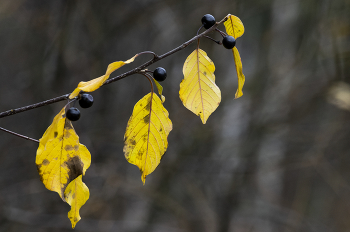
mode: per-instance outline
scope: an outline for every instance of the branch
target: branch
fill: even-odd
[[[0,130],[1,130],[14,135],[28,140],[39,143],[39,140],[34,139],[27,136],[22,135],[9,130],[5,129],[1,127],[0,126]]]
[[[186,42],[177,47],[172,50],[167,52],[162,55],[158,56],[153,52],[142,52],[138,54],[143,54],[148,53],[153,54],[154,58],[136,68],[117,76],[109,79],[102,85],[106,85],[111,83],[122,79],[128,76],[138,73],[142,70],[156,62],[157,62],[185,48],[198,39],[213,31],[217,29],[218,26],[227,20],[227,17],[218,22],[210,28],[202,33],[192,38]],[[0,118],[16,114],[22,112],[34,109],[40,107],[48,105],[68,99],[69,94],[65,94],[65,95],[30,105],[19,108],[6,111],[0,113]]]
[[[30,105],[15,109],[13,109],[0,113],[0,118],[1,118],[12,115],[22,112],[37,108],[43,106],[44,106],[61,101],[69,99],[68,98],[69,94],[65,94],[67,95],[62,95],[62,96],[51,99],[41,102]]]

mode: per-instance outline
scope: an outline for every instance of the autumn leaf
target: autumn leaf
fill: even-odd
[[[164,107],[160,99],[155,93],[151,92],[145,96],[135,104],[132,114],[128,122],[124,138],[125,143],[123,151],[124,149],[125,156],[129,163],[131,163],[139,167],[143,184],[145,183],[146,176],[153,172],[158,165],[168,146],[167,138],[172,128],[172,123],[168,116],[169,116],[168,112]]]
[[[87,186],[82,181],[82,174],[75,179],[69,183],[65,190],[64,195],[65,201],[71,206],[71,210],[68,213],[68,218],[70,219],[72,226],[73,230],[78,221],[81,219],[79,212],[80,208],[84,205],[89,198],[89,190]]]
[[[245,82],[245,77],[243,73],[243,71],[241,59],[238,51],[236,47],[235,46],[232,50],[233,52],[236,69],[238,81],[238,87],[236,93],[235,92],[235,97],[236,99],[242,96],[243,94],[242,90]]]
[[[70,94],[69,98],[71,99],[79,95],[80,91],[88,92],[92,92],[99,88],[101,86],[102,86],[105,81],[109,78],[110,74],[119,68],[126,64],[128,64],[134,61],[134,60],[138,55],[138,54],[126,61],[120,61],[114,62],[108,65],[105,75],[99,77],[94,79],[87,82],[81,82],[79,83],[77,88]]]
[[[155,83],[159,93],[159,95],[162,95],[163,89],[163,88],[159,83],[159,82],[154,79],[153,79]]]
[[[215,83],[215,76],[214,74],[215,68],[214,64],[204,51],[200,49],[196,49],[188,56],[184,64],[183,69],[184,78],[180,84],[180,90],[179,92],[180,98],[183,103],[185,107],[200,117],[204,125],[208,118],[216,109],[221,101],[221,93],[219,88]]]
[[[233,15],[229,15],[228,14],[227,19],[224,23],[225,28],[228,35],[232,36],[236,39],[241,36],[242,36],[244,32],[244,28],[243,24],[239,18]],[[236,47],[235,46],[232,50],[234,58],[236,69],[238,81],[238,87],[234,98],[238,98],[242,96],[243,94],[242,90],[244,85],[245,79],[245,75],[244,77],[241,59],[238,51]]]
[[[58,115],[56,115],[52,123],[48,128],[41,139],[39,141],[39,146],[36,157],[36,163],[40,178],[47,189],[57,192],[64,202],[64,192],[68,184],[80,175],[85,173],[91,162],[91,157],[90,153],[86,147],[79,143],[79,138],[74,129],[70,121],[65,118],[65,108],[63,108]]]
[[[244,34],[244,26],[241,20],[237,17],[229,14],[229,15],[225,16],[227,17],[227,19],[224,23],[224,24],[227,34],[232,36],[236,39],[240,37]]]
[[[158,92],[161,97],[162,104],[163,103],[165,102],[165,98],[162,94],[163,90],[163,88],[159,83],[159,82],[154,79],[153,79],[155,83],[158,90]]]

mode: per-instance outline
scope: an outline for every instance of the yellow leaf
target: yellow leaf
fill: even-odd
[[[154,79],[153,79],[157,87],[159,94],[160,95],[162,96],[163,88],[159,83],[159,82]]]
[[[245,82],[245,77],[243,73],[243,71],[241,59],[238,51],[236,47],[235,46],[232,50],[233,52],[236,69],[238,81],[238,87],[235,96],[235,100],[243,95],[242,89]]]
[[[125,156],[129,163],[133,164],[139,167],[143,184],[145,183],[146,176],[153,172],[160,162],[160,161],[168,146],[167,138],[172,128],[172,123],[168,116],[169,116],[168,112],[164,107],[158,96],[154,93],[149,93],[136,103],[134,107],[133,112],[128,122],[124,138],[125,143],[123,151],[124,149]]]
[[[180,90],[179,92],[180,98],[183,103],[185,107],[197,115],[199,115],[204,125],[211,113],[215,111],[221,101],[221,93],[219,88],[215,83],[215,76],[214,74],[215,68],[214,64],[204,51],[200,49],[195,49],[187,58],[184,64],[183,69],[184,78],[180,84]]]
[[[69,183],[69,184],[66,188],[64,195],[66,202],[71,206],[71,210],[68,213],[68,218],[70,219],[72,226],[73,230],[78,221],[81,219],[79,212],[80,208],[84,205],[89,198],[89,190],[87,186],[82,181],[82,174],[75,179]]]
[[[164,103],[165,101],[165,96],[162,95],[163,89],[163,88],[159,83],[159,82],[154,79],[153,79],[157,87],[159,95],[161,96],[161,102]]]
[[[224,25],[226,29],[227,34],[232,36],[237,39],[238,37],[242,36],[244,32],[244,28],[243,24],[239,18],[233,15],[229,15],[227,16],[228,20],[224,22]],[[242,96],[243,94],[242,90],[245,81],[245,77],[243,73],[243,71],[241,59],[238,51],[236,47],[232,48],[235,63],[238,81],[238,87],[235,96],[236,99]]]
[[[86,169],[90,166],[91,160],[91,156],[87,148],[83,145],[79,143],[79,138],[74,129],[70,121],[65,118],[65,108],[63,108],[58,115],[56,115],[52,123],[48,128],[41,139],[39,141],[39,146],[36,157],[36,163],[41,180],[47,189],[57,192],[64,201],[64,192],[67,185],[78,176],[85,173]]]
[[[224,25],[226,29],[227,34],[232,36],[236,39],[244,34],[244,27],[242,22],[238,17],[229,14],[227,17],[227,19],[224,23]]]
[[[71,99],[79,95],[80,91],[88,92],[92,92],[99,88],[101,86],[102,86],[105,81],[109,78],[110,74],[119,68],[126,64],[128,64],[134,61],[134,59],[139,55],[136,55],[130,59],[126,61],[120,61],[114,62],[108,65],[107,71],[106,71],[105,75],[99,77],[94,79],[87,82],[81,82],[79,83],[77,88],[70,94],[69,98]]]

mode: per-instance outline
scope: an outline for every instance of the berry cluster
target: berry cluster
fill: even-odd
[[[201,21],[204,28],[207,29],[211,28],[215,23],[216,22],[214,17],[212,15],[208,14],[207,14],[202,17]],[[227,49],[231,49],[235,47],[236,41],[234,37],[230,36],[225,36],[222,41],[223,46]]]
[[[92,95],[85,93],[83,93],[79,95],[79,105],[83,108],[88,108],[92,106],[93,104],[93,99]],[[75,107],[71,107],[67,110],[66,115],[67,119],[68,119],[71,121],[75,121],[79,120],[80,116],[80,110]]]

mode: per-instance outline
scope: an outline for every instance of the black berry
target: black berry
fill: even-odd
[[[93,104],[93,99],[92,95],[85,93],[84,93],[80,95],[79,105],[83,108],[88,108],[92,106]]]
[[[73,107],[72,107],[69,109],[68,110],[66,114],[67,119],[69,119],[71,121],[75,121],[79,120],[80,116],[80,112],[77,108]]]
[[[233,49],[231,48],[235,47],[236,41],[234,37],[230,36],[225,36],[227,37],[224,37],[222,42],[223,46],[227,49]]]
[[[166,70],[164,68],[160,67],[159,67],[155,69],[153,73],[153,76],[155,80],[160,82],[165,80],[167,76]]]
[[[212,15],[208,14],[207,14],[203,16],[201,20],[202,23],[205,29],[208,29],[214,25],[216,21],[215,22],[215,18]]]

